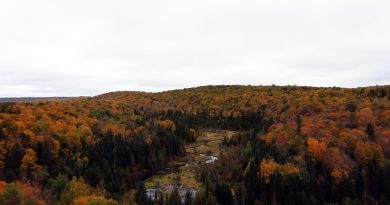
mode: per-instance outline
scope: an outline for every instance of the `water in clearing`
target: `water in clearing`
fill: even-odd
[[[196,173],[196,168],[203,164],[210,164],[215,162],[218,158],[220,154],[220,145],[224,137],[228,137],[229,138],[236,133],[232,131],[220,130],[211,130],[202,130],[202,135],[198,137],[196,141],[185,146],[186,154],[185,156],[170,163],[168,169],[160,172],[148,178],[145,182],[146,192],[148,197],[153,200],[157,198],[160,192],[165,193],[170,193],[176,188],[183,202],[187,192],[191,194],[194,197],[198,191],[202,188],[202,184],[197,180]]]

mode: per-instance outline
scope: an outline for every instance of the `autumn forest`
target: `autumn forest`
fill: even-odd
[[[390,86],[378,86],[359,88],[280,86],[205,86],[201,87],[152,93],[144,92],[114,92],[92,97],[58,98],[49,100],[39,99],[16,102],[5,101],[0,103],[0,205],[49,205],[53,204],[66,205],[213,205],[288,204],[295,205],[328,204],[359,205],[390,204]]]

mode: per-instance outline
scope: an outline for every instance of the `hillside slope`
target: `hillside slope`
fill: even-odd
[[[38,194],[31,196],[22,192],[22,201],[29,197],[44,203],[70,204],[79,198],[95,195],[114,199],[120,202],[135,200],[140,204],[149,203],[142,191],[142,181],[167,166],[170,161],[186,156],[185,144],[196,142],[203,129],[208,128],[238,131],[236,136],[223,140],[221,147],[225,150],[218,162],[197,169],[197,175],[205,190],[199,192],[193,202],[213,200],[220,204],[250,204],[271,201],[275,204],[284,204],[292,200],[297,204],[360,202],[370,203],[390,201],[390,86],[379,86],[352,89],[285,86],[205,86],[201,87],[153,93],[137,92],[113,92],[89,98],[80,98],[42,102],[0,103],[0,178],[8,183],[16,182],[21,191],[25,186],[36,189]],[[69,194],[78,186],[84,186],[89,188],[77,196]],[[299,196],[294,199],[283,192]],[[138,190],[134,197],[134,189]]]

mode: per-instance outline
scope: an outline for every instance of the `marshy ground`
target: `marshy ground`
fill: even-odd
[[[145,182],[145,186],[149,197],[152,198],[159,192],[167,193],[172,191],[175,187],[178,189],[179,195],[183,198],[188,191],[194,195],[202,188],[202,184],[197,180],[196,169],[203,164],[208,163],[212,163],[219,158],[221,151],[221,143],[224,137],[231,138],[236,132],[225,130],[206,129],[201,132],[203,133],[196,139],[196,141],[185,146],[186,154],[185,156],[171,162],[166,170],[158,172],[158,173],[148,178]]]

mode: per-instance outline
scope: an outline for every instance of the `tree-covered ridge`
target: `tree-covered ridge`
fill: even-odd
[[[0,179],[12,184],[4,186],[12,191],[21,187],[37,187],[35,203],[87,204],[95,200],[107,201],[102,203],[118,203],[105,198],[112,198],[124,204],[133,200],[143,203],[153,203],[137,195],[129,198],[146,177],[165,167],[168,162],[185,154],[184,144],[195,141],[202,128],[226,129],[239,131],[238,135],[223,142],[228,150],[215,165],[203,167],[199,170],[199,179],[207,188],[193,200],[193,205],[198,201],[225,204],[243,204],[264,203],[285,204],[292,199],[282,193],[287,191],[294,195],[299,194],[295,204],[330,203],[341,203],[347,200],[354,202],[386,201],[390,195],[390,86],[380,86],[352,89],[285,86],[206,86],[195,88],[154,93],[134,92],[113,92],[90,98],[79,98],[61,101],[0,104]],[[71,193],[80,186],[89,189],[78,197]],[[0,199],[7,198],[4,190],[0,189]],[[19,200],[24,200],[23,192]]]

